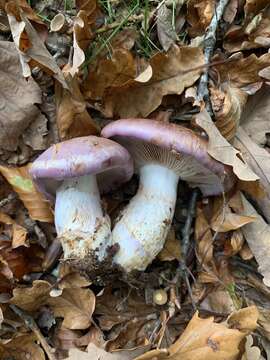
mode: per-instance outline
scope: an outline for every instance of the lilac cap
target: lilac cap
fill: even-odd
[[[44,193],[47,198],[52,199],[57,188],[64,179],[78,177],[91,174],[96,175],[99,188],[101,192],[105,192],[117,186],[121,183],[129,180],[133,174],[133,162],[130,155],[126,149],[119,144],[111,140],[94,136],[87,136],[72,139],[56,144],[52,146],[44,152],[35,160],[30,169],[30,173],[38,188]]]
[[[214,159],[207,153],[207,140],[198,135],[190,129],[171,123],[167,123],[150,119],[120,119],[109,124],[103,128],[101,135],[107,138],[114,137],[118,139],[124,138],[129,140],[130,143],[133,139],[149,143],[168,150],[174,155],[181,154],[188,155],[195,159],[197,163],[201,164],[206,169],[218,177],[223,179],[223,184],[225,189],[229,189],[233,183],[230,176],[226,176],[232,172],[230,168]],[[203,175],[205,179],[205,173]],[[184,180],[189,180],[184,178]],[[207,191],[209,194],[209,189]]]

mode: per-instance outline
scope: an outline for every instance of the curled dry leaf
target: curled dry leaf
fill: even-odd
[[[263,12],[261,12],[249,19],[246,19],[242,26],[238,25],[232,25],[230,29],[227,31],[223,45],[224,48],[229,52],[236,52],[236,51],[252,49],[263,47],[269,48],[270,23],[269,14],[269,9],[267,9]]]
[[[53,287],[48,282],[41,280],[35,280],[32,287],[14,288],[13,297],[10,301],[12,303],[27,311],[32,312],[38,310],[43,305],[49,305],[53,311],[55,317],[61,317],[64,319],[62,325],[67,328],[72,329],[87,329],[91,323],[91,317],[95,308],[95,295],[90,289],[76,288],[65,288],[59,296],[53,297],[49,296]]]
[[[84,51],[89,47],[90,41],[92,37],[92,33],[88,24],[88,20],[86,11],[80,10],[74,20],[73,33],[73,56],[72,67],[68,71],[72,77],[77,73],[80,67],[85,61],[85,55]]]
[[[39,360],[45,360],[45,355],[41,347],[37,343],[37,341],[34,335],[29,334],[27,335],[21,335],[7,342],[0,344],[0,358],[3,359],[26,360],[24,359]]]
[[[189,0],[187,4],[187,20],[190,25],[189,33],[191,37],[195,37],[200,35],[204,35],[205,32],[208,26],[209,25],[214,14],[216,4],[214,0]]]
[[[250,168],[245,162],[240,159],[241,153],[237,150],[222,136],[206,111],[206,109],[197,115],[195,120],[197,125],[203,129],[207,133],[208,137],[208,153],[214,158],[224,164],[231,166],[235,175],[241,180],[246,181],[255,181],[259,179],[259,178]]]
[[[256,218],[251,216],[246,216],[233,213],[229,205],[224,203],[224,199],[221,197],[216,197],[214,200],[214,210],[211,219],[211,227],[214,231],[219,232],[226,232],[238,229],[249,223],[250,223],[256,220]]]
[[[259,347],[253,345],[253,339],[252,335],[248,335],[246,338],[245,348],[245,352],[242,357],[241,360],[262,360],[265,358],[261,357],[261,352]]]
[[[1,212],[0,213],[0,222],[1,222],[8,225],[12,225],[12,232],[13,230],[12,239],[12,248],[15,248],[21,246],[29,246],[29,244],[27,242],[27,230],[22,226],[18,224],[9,216],[8,215]]]
[[[68,139],[75,137],[90,135],[95,135],[100,131],[98,126],[91,117],[87,110],[85,101],[80,91],[78,81],[76,77],[71,78],[68,76],[67,80],[70,87],[70,91],[66,89],[62,88],[60,84],[56,84],[56,103],[57,123],[59,134],[61,140]]]
[[[263,217],[259,215],[255,209],[247,199],[241,194],[242,201],[244,210],[242,212],[243,215],[256,217],[256,221],[253,222],[246,225],[241,229],[248,244],[259,266],[258,270],[262,274],[264,278],[263,280],[266,285],[270,287],[270,273],[269,268],[270,246],[270,226],[264,221]]]
[[[176,342],[167,349],[154,350],[136,358],[135,360],[151,360],[154,358],[158,360],[160,359],[183,360],[193,360],[197,359],[204,360],[235,360],[238,358],[240,351],[239,346],[246,334],[246,333],[236,329],[230,329],[228,325],[221,323],[215,323],[213,317],[205,319],[199,318],[197,311],[184,331],[184,332]],[[249,332],[253,330],[253,328],[248,330]]]
[[[258,204],[266,219],[270,224],[270,210],[269,206],[270,196],[270,156],[269,152],[255,143],[247,134],[241,126],[237,132],[236,136],[234,140],[234,146],[241,151],[241,154],[244,160],[248,163],[251,168],[260,178],[260,180],[265,190],[265,197],[257,199]]]
[[[181,47],[173,46],[168,53],[158,53],[151,58],[149,62],[151,66],[153,74],[150,80],[146,82],[136,81],[136,77],[140,74],[133,73],[136,69],[134,59],[129,55],[125,58],[129,61],[127,66],[116,67],[121,76],[121,82],[119,85],[119,78],[117,78],[115,72],[108,75],[110,79],[113,79],[114,85],[111,80],[107,87],[105,82],[103,101],[106,116],[135,117],[146,117],[160,105],[164,96],[170,94],[181,94],[185,88],[191,86],[199,77],[202,70],[197,68],[204,63],[204,57],[201,49],[193,47]],[[115,65],[112,60],[106,63],[107,69],[115,68]],[[90,77],[97,77],[97,74],[91,75],[91,68],[90,70]],[[122,59],[121,64],[124,64]],[[194,68],[198,70],[191,70]]]
[[[63,74],[52,55],[48,51],[45,45],[35,29],[24,13],[20,11],[20,18],[18,21],[15,15],[10,8],[7,10],[11,10],[8,14],[9,21],[12,34],[15,44],[19,54],[24,76],[28,78],[31,74],[31,66],[39,66],[49,74],[54,76],[56,80],[60,82],[64,88],[68,88]]]
[[[37,220],[45,222],[53,222],[53,214],[49,203],[37,189],[33,183],[28,171],[30,165],[26,165],[28,166],[17,168],[11,168],[3,166],[0,166],[0,172],[5,178],[8,182],[13,188],[20,198],[29,212],[30,217],[34,220]]]
[[[1,86],[1,101],[0,124],[0,143],[2,149],[13,151],[18,147],[19,139],[22,134],[40,114],[40,112],[36,105],[41,103],[41,91],[38,86],[32,78],[26,80],[21,74],[21,68],[18,54],[15,47],[14,43],[5,41],[0,41],[0,49],[1,53],[0,62],[1,72],[0,76]]]
[[[212,107],[214,112],[216,121],[215,122],[216,127],[217,127],[222,135],[229,141],[233,139],[236,133],[237,129],[239,125],[240,118],[248,96],[243,90],[233,87],[229,86],[225,86],[223,90],[215,88],[211,88],[210,90]]]

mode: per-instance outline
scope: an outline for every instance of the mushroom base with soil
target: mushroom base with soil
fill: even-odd
[[[61,240],[65,259],[80,259],[81,261],[85,258],[96,258],[101,261],[106,255],[106,248],[111,245],[111,225],[109,217],[105,213],[102,208],[96,178],[94,175],[88,175],[77,178],[66,179],[57,190],[56,194],[55,211],[55,223],[58,236]]]

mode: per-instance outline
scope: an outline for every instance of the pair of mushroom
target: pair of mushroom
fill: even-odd
[[[144,271],[162,249],[173,218],[177,194],[177,186],[180,178],[188,182],[192,186],[198,186],[205,195],[219,194],[230,186],[230,178],[227,174],[228,170],[225,166],[209,156],[207,152],[207,141],[199,135],[188,129],[174,124],[145,119],[123,119],[112,122],[102,129],[101,137],[90,136],[72,139],[52,146],[37,158],[31,168],[31,174],[38,187],[50,201],[55,199],[55,222],[57,234],[61,241],[65,259],[88,265],[94,258],[101,262],[106,256],[108,247],[115,244],[119,244],[119,248],[112,261],[127,271],[137,270]],[[101,205],[100,194],[108,191],[131,178],[133,174],[133,162],[140,177],[140,183],[137,193],[120,215],[113,229],[111,227],[110,219]]]

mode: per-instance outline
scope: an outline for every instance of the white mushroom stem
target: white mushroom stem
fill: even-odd
[[[57,233],[62,243],[65,259],[76,258],[84,258],[93,255],[93,250],[100,260],[105,257],[107,245],[111,245],[111,226],[109,217],[103,212],[101,204],[99,191],[95,175],[87,175],[78,178],[66,179],[58,189],[56,194],[55,213],[55,223]]]
[[[118,243],[120,248],[115,256],[114,261],[121,266],[128,272],[136,269],[142,271],[150,264],[163,247],[168,232],[171,224],[174,213],[177,194],[177,187],[179,176],[171,169],[159,164],[150,163],[143,165],[140,169],[140,185],[137,193],[124,210],[114,228],[112,233],[113,243]]]

